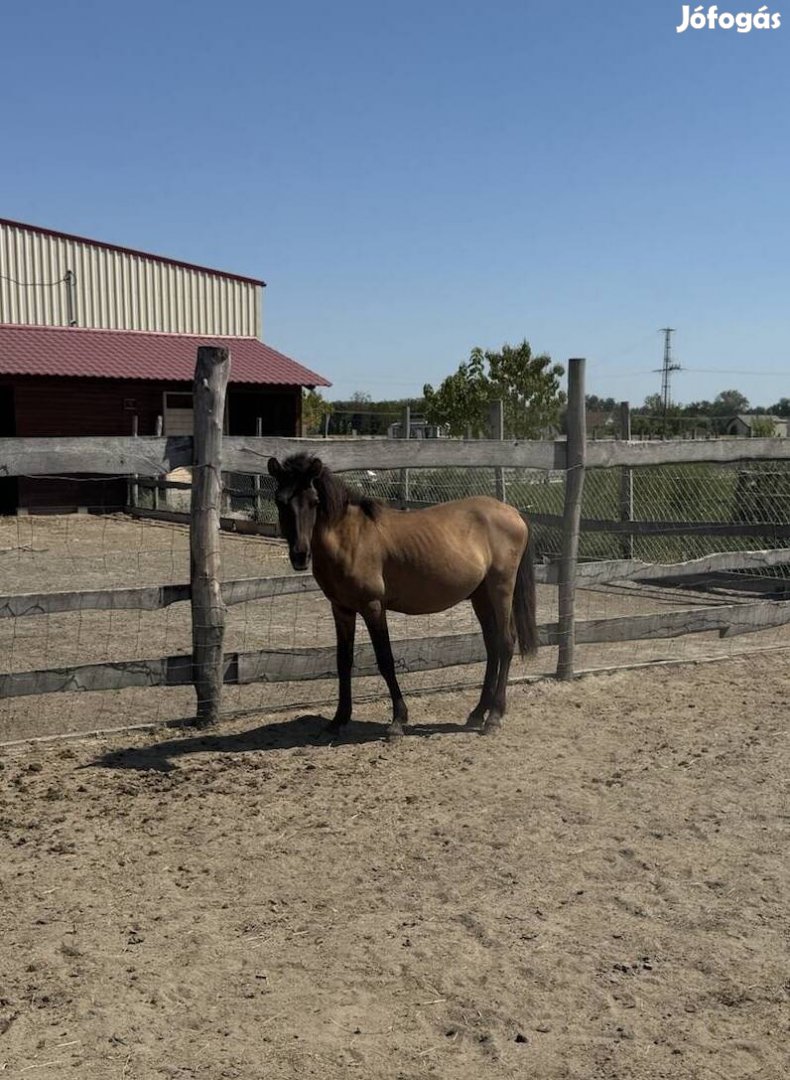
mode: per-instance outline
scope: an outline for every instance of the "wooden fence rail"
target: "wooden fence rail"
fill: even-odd
[[[721,636],[733,636],[790,624],[790,601],[767,603],[741,603],[668,612],[575,621],[576,644],[612,643],[644,639],[670,638],[688,634],[718,631]],[[194,680],[192,657],[186,654],[160,658],[100,663],[0,675],[0,698],[56,693],[105,691],[136,687],[173,687],[190,685]],[[306,680],[334,679],[336,671],[335,646],[269,649],[250,652],[225,654],[220,667],[224,684],[242,685],[259,682],[296,682]],[[397,672],[407,674],[485,661],[485,647],[480,632],[399,640],[393,642]],[[356,648],[353,675],[360,678],[378,673],[372,645],[363,642]],[[539,625],[539,641],[542,646],[559,645],[561,636],[556,622]]]
[[[334,470],[476,467],[532,468],[542,470],[566,469],[566,443],[562,440],[548,441],[425,439],[328,440],[251,437],[224,437],[223,442],[223,469],[229,472],[258,474],[266,471],[267,458],[305,451],[318,454]],[[192,437],[106,437],[0,438],[0,476],[29,476],[88,473],[98,475],[161,477],[179,467],[193,466]],[[790,438],[725,439],[642,442],[591,441],[587,447],[587,468],[641,467],[693,463],[730,463],[760,460],[790,460]]]
[[[30,593],[0,596],[0,619],[91,611],[158,610],[191,599],[191,588],[187,582],[166,585],[98,590]],[[638,560],[612,560],[576,564],[576,586],[586,587],[627,580],[652,581],[700,577],[711,573],[735,571],[759,571],[771,566],[790,565],[790,548],[720,553],[684,562],[665,564],[648,563]],[[226,606],[289,595],[321,591],[312,575],[276,575],[267,577],[236,579],[221,583],[221,597]],[[558,584],[559,564],[554,562],[535,566],[536,581],[541,584]]]
[[[191,599],[191,588],[188,583],[158,586],[66,592],[51,592],[0,596],[0,619],[92,610],[144,610],[151,611],[165,608],[173,604]],[[222,602],[228,606],[260,599],[267,599],[290,594],[317,591],[319,587],[311,576],[282,576],[240,579],[221,583]]]
[[[607,519],[581,518],[581,532],[598,532],[622,535],[657,536],[691,535],[733,537],[738,536],[752,536],[784,538],[790,537],[790,524],[762,523],[745,523],[682,521],[632,521],[626,522]],[[524,513],[533,524],[562,529],[564,516],[538,512],[532,513],[528,510]]]

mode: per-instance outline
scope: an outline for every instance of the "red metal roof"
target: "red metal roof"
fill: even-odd
[[[255,338],[193,335],[68,327],[52,327],[0,324],[0,375],[12,375],[154,380],[159,381],[192,381],[198,345],[219,345],[229,348],[231,356],[230,383],[317,386],[331,386],[326,379]]]
[[[201,272],[211,275],[229,278],[255,285],[266,287],[266,282],[262,280],[219,270],[204,266],[140,250],[88,238],[78,235],[24,223],[10,219],[0,218],[0,224],[47,236],[55,237],[95,247],[102,248],[167,264]]]

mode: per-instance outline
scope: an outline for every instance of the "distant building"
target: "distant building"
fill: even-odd
[[[788,437],[788,419],[766,414],[739,414],[727,421],[724,431],[726,435],[744,437]],[[768,424],[773,425],[769,430]]]
[[[259,425],[263,434],[300,435],[302,388],[331,385],[324,377],[261,342],[261,305],[264,282],[45,229],[0,219],[0,436],[153,435],[160,424],[165,436],[192,433],[192,377],[199,344],[222,344],[231,350],[231,365],[225,426],[229,435],[254,435]],[[125,484],[116,480],[20,478],[0,478],[0,512],[69,510],[81,506],[113,510],[125,502]]]
[[[418,415],[410,419],[409,439],[424,439],[443,438],[447,436],[446,430],[442,426],[428,424],[426,420]],[[403,422],[399,421],[389,425],[387,432],[387,438],[403,438]]]

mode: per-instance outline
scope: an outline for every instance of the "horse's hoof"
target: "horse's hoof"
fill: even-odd
[[[476,729],[481,727],[484,722],[484,713],[477,713],[473,711],[468,717],[465,724],[465,727],[471,729]]]
[[[386,728],[386,739],[390,742],[396,741],[403,737],[404,733],[404,726],[399,722],[393,722]]]
[[[340,734],[347,725],[348,721],[333,719],[324,726],[323,733],[329,736],[336,736]]]
[[[483,724],[482,731],[483,734],[493,734],[502,729],[502,718],[497,716],[489,716],[485,723]]]

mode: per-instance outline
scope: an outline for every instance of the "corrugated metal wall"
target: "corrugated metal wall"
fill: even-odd
[[[84,241],[0,222],[0,322],[34,325],[69,325],[71,312],[66,271],[74,274],[73,303],[75,324],[83,327],[261,337],[261,286],[254,283]]]

